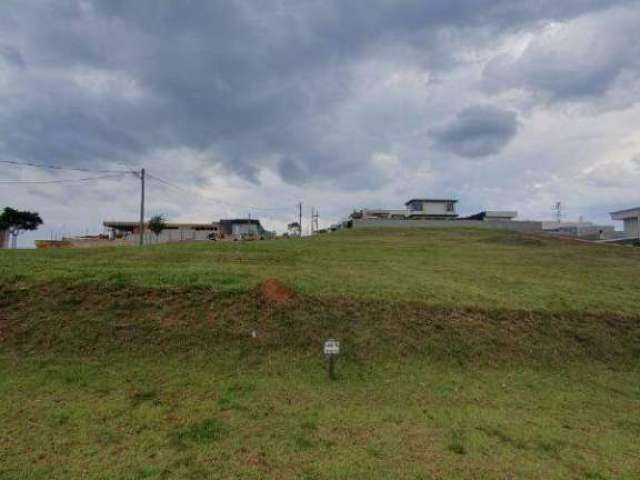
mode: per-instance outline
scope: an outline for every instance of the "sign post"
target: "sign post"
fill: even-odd
[[[330,339],[324,342],[324,354],[328,361],[328,375],[331,380],[335,380],[335,360],[337,356],[340,352],[340,342],[334,339]]]

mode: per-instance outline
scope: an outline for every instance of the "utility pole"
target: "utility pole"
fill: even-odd
[[[143,247],[144,241],[144,219],[145,197],[145,170],[143,167],[140,172],[141,188],[141,193],[140,216],[140,220],[139,231],[140,229],[139,236],[140,234],[139,241],[139,245]]]
[[[310,226],[310,235],[313,235],[314,233],[314,215],[315,217],[314,207],[311,207],[311,211]]]
[[[318,211],[315,207],[311,207],[311,223],[310,230],[312,235],[316,233],[319,230],[318,221],[319,216]]]
[[[557,223],[560,224],[562,220],[562,203],[558,201],[554,206],[554,209],[553,207],[555,218]]]
[[[300,235],[300,239],[302,236],[302,202],[299,202],[298,206],[299,208],[299,225],[300,231],[299,229]]]

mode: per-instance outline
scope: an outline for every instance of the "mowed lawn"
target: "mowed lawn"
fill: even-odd
[[[274,277],[287,283],[297,291],[305,294],[421,302],[432,305],[563,311],[615,312],[637,315],[640,304],[640,284],[637,280],[640,248],[605,246],[527,236],[506,232],[467,229],[431,230],[378,229],[341,232],[297,240],[158,245],[143,248],[129,247],[77,250],[21,251],[0,251],[0,283],[29,286],[40,283],[69,285],[90,284],[117,286],[172,287],[206,287],[218,290],[243,291],[252,288],[265,278]]]
[[[0,251],[0,480],[29,479],[627,479],[640,479],[640,288],[637,281],[640,249],[593,245],[503,232],[456,230],[353,230],[306,239],[240,243],[214,243],[61,251]],[[333,335],[344,342],[334,381],[327,379],[321,341]],[[291,287],[291,301],[273,305],[255,288],[270,277]]]
[[[373,360],[367,365],[339,364],[337,382],[326,379],[321,358],[282,353],[265,355],[257,362],[242,360],[239,351],[225,350],[208,356],[139,356],[134,353],[88,358],[32,357],[18,359],[4,354],[0,363],[0,479],[9,479],[364,479],[638,479],[640,471],[640,388],[637,381],[640,370],[619,370],[596,364],[533,369],[524,365],[478,368],[433,362],[423,358]]]

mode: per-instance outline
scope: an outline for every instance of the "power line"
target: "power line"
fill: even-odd
[[[291,210],[291,207],[259,207],[235,204],[227,201],[211,198],[201,194],[201,193],[186,189],[162,178],[147,172],[147,177],[155,180],[168,186],[189,194],[197,196],[211,202],[220,203],[230,207],[241,209],[249,209],[259,211],[286,211]]]
[[[155,175],[153,175],[147,172],[148,177],[158,181],[166,185],[187,193],[194,193],[177,185],[170,182],[162,178]]]
[[[74,179],[47,180],[0,180],[0,184],[47,184],[68,183],[83,182],[103,179],[112,178],[116,178],[121,177],[123,173],[118,174],[102,175],[101,176],[89,177]]]
[[[70,171],[74,171],[88,173],[138,173],[131,170],[96,170],[80,168],[75,168],[65,167],[54,165],[39,164],[27,162],[20,162],[5,160],[0,160],[0,164],[1,163],[17,166],[24,166],[36,168],[48,169],[53,170]]]
[[[209,201],[220,203],[230,207],[242,209],[248,208],[252,210],[261,211],[285,211],[290,210],[290,207],[260,207],[241,205],[236,204],[226,201],[208,197],[170,182],[156,175],[153,175],[147,172],[147,177],[151,178],[170,187],[174,188],[183,192],[198,196]],[[139,175],[139,171],[129,170],[110,170],[106,169],[98,170],[64,167],[56,165],[50,165],[27,162],[21,162],[6,160],[0,160],[0,163],[16,166],[28,167],[45,169],[63,171],[72,171],[88,173],[123,174],[132,174]],[[109,178],[109,176],[99,176],[77,179],[45,180],[0,180],[0,184],[45,184],[68,183],[89,181],[104,178]]]

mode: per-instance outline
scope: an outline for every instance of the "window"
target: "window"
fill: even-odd
[[[452,201],[448,202],[447,201],[446,207],[446,211],[449,212],[453,212],[455,211],[454,202],[450,202]]]

